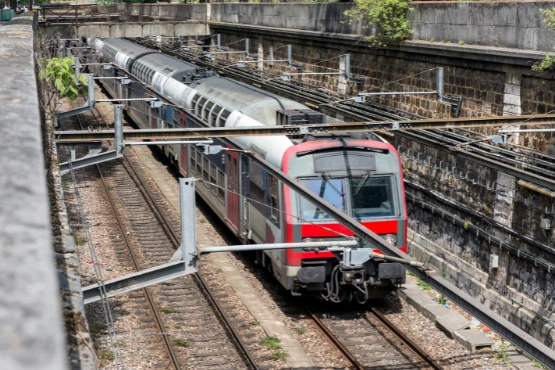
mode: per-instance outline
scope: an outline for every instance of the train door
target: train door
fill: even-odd
[[[229,151],[227,153],[226,166],[227,188],[227,221],[237,233],[238,232],[240,223],[240,202],[238,192],[239,194],[239,152]]]

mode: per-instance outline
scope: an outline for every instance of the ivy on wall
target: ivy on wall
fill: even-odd
[[[413,10],[409,6],[410,0],[354,0],[355,6],[343,13],[349,18],[349,24],[356,20],[362,22],[364,30],[373,25],[377,28],[375,35],[367,39],[375,46],[394,46],[405,40],[409,39],[413,32],[409,26],[409,22],[406,17],[407,12]]]
[[[547,70],[552,66],[555,61],[554,55],[547,53],[543,61],[532,66],[532,71],[539,72]],[[546,24],[551,28],[555,28],[555,7],[551,9],[540,9],[540,12],[544,18],[543,17],[542,22]]]

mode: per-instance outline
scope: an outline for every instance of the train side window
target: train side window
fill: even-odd
[[[217,118],[219,114],[223,108],[221,106],[215,105],[212,109],[211,113],[210,114],[209,124],[212,126],[215,126],[217,121]]]
[[[250,198],[259,203],[264,205],[264,193],[265,189],[264,185],[263,176],[264,171],[259,165],[254,162],[251,162],[249,177],[249,194]]]
[[[226,187],[225,180],[225,173],[220,170],[218,170],[218,176],[217,180],[218,188],[218,198],[224,205],[225,203],[225,191]]]
[[[202,109],[207,100],[206,98],[202,97],[201,97],[197,104],[195,108],[195,114],[201,117]]]
[[[208,100],[203,109],[202,119],[209,121],[210,113],[211,109],[213,108],[214,104],[212,101]]]
[[[203,170],[202,177],[205,181],[209,181],[209,166],[210,162],[208,158],[204,155],[201,154],[201,155],[203,159],[203,164],[202,166]]]
[[[202,154],[197,150],[199,149],[195,149],[196,152],[197,174],[200,178],[202,174],[202,162],[203,158]]]
[[[226,122],[228,118],[231,113],[227,109],[223,109],[219,116],[218,121],[218,127],[224,127]]]
[[[279,183],[277,178],[273,176],[271,176],[269,185],[270,189],[270,208],[271,206],[270,213],[271,219],[275,220],[276,221],[278,220],[279,206],[278,200],[279,196]]]
[[[217,169],[215,165],[211,162],[210,163],[210,183],[215,184],[217,184]],[[210,184],[210,188],[213,194],[217,195],[217,189],[215,186],[211,185]]]
[[[189,169],[191,173],[196,173],[196,150],[192,149],[193,150],[189,150],[190,162],[190,167]]]

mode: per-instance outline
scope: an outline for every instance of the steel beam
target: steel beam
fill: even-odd
[[[423,270],[413,266],[406,266],[412,273],[480,321],[544,365],[551,369],[555,369],[555,352],[545,345],[492,310],[483,305],[435,272]],[[339,210],[329,203],[312,192],[300,183],[296,181],[268,162],[257,155],[246,153],[266,170],[292,189],[331,216],[354,233],[359,237],[387,255],[403,259],[411,263],[416,261],[365,227],[358,221]]]
[[[61,175],[65,174],[71,170],[75,170],[92,165],[101,163],[113,160],[118,158],[122,156],[118,151],[114,150],[90,156],[86,156],[82,158],[72,161],[63,163],[59,165]]]
[[[218,138],[248,136],[300,135],[301,131],[313,134],[326,133],[363,132],[382,130],[405,130],[474,127],[490,127],[520,124],[555,124],[555,114],[547,115],[485,117],[454,119],[429,119],[421,120],[366,122],[351,122],[330,124],[275,126],[237,127],[233,128],[223,127],[201,127],[193,129],[184,128],[168,129],[145,129],[124,131],[124,140],[165,139],[186,139],[204,137]],[[85,141],[99,141],[112,139],[114,135],[114,130],[104,130],[99,132],[79,131],[56,131],[55,136],[58,143],[71,143]]]
[[[100,284],[94,284],[83,288],[84,303],[87,304],[100,300],[102,296],[110,297],[142,288],[196,272],[196,270],[186,269],[182,260],[165,264],[110,280],[104,282]]]
[[[224,246],[203,246],[199,247],[200,253],[229,252],[251,251],[264,250],[284,249],[301,248],[320,248],[343,247],[357,247],[359,243],[355,240],[347,240],[346,241],[316,242],[283,243],[262,244],[246,245]]]

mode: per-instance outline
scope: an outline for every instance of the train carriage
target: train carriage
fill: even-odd
[[[354,234],[284,185],[243,152],[253,151],[327,201],[358,220],[365,226],[402,250],[406,250],[407,216],[400,159],[394,147],[377,136],[370,137],[347,135],[332,136],[312,135],[297,140],[282,136],[237,137],[232,141],[215,139],[215,143],[228,149],[218,154],[206,155],[201,147],[190,145],[174,145],[164,153],[175,160],[181,175],[200,178],[196,191],[243,243],[261,243],[342,240]],[[142,128],[167,127],[197,127],[201,126],[232,127],[329,122],[333,119],[291,100],[283,98],[246,84],[217,76],[194,65],[159,54],[146,52],[142,56],[134,57],[129,73],[140,82],[127,85],[127,96],[144,97],[147,85],[168,102],[155,109],[149,109],[147,101],[129,102],[128,114]],[[270,269],[281,284],[295,295],[310,292],[329,300],[340,301],[356,297],[361,303],[372,297],[383,297],[398,284],[404,283],[405,272],[401,265],[378,260],[348,272],[342,271],[341,285],[334,282],[340,267],[331,251],[310,249],[269,250],[258,253],[259,262]],[[107,62],[127,61],[126,67],[132,63],[122,55],[128,50],[139,56],[140,50],[119,40],[107,39],[95,45]],[[119,53],[113,54],[114,46],[106,50],[114,41]],[[360,240],[359,247],[369,247]]]

